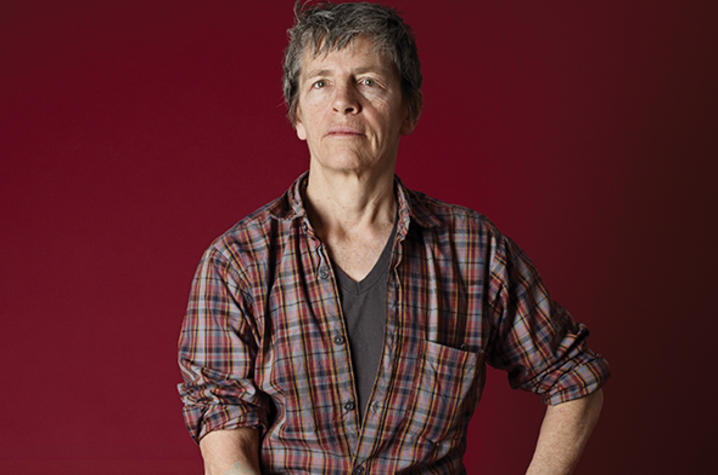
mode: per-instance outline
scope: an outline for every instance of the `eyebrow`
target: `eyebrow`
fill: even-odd
[[[305,76],[305,77],[309,78],[319,76],[325,76],[330,75],[331,71],[326,69],[321,69],[323,70],[313,70],[308,72]]]
[[[358,68],[353,71],[354,74],[363,74],[368,72],[372,72],[378,74],[383,75],[387,74],[387,69],[382,67],[378,68],[374,66],[364,66]],[[304,78],[311,78],[319,76],[331,76],[333,71],[329,69],[319,69],[317,70],[312,70],[307,72]]]

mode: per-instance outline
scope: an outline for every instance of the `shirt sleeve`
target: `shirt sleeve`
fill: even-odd
[[[600,388],[610,375],[607,361],[602,356],[588,348],[586,342],[589,332],[586,326],[573,320],[567,311],[551,299],[539,275],[530,261],[514,242],[504,236],[493,237],[489,284],[489,310],[492,320],[492,331],[487,358],[490,365],[507,371],[511,387],[530,391],[541,395],[544,403],[552,405],[583,397]]]
[[[256,427],[267,428],[269,402],[265,393],[259,391],[254,381],[254,362],[258,347],[259,333],[247,311],[249,299],[242,290],[241,272],[212,247],[203,256],[192,282],[188,306],[179,339],[179,364],[184,381],[177,386],[183,403],[183,414],[186,425],[191,435],[197,442],[210,431],[221,429],[235,429],[243,427]]]

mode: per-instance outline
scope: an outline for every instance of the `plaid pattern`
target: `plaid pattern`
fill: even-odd
[[[216,240],[203,256],[194,279],[179,343],[179,361],[185,382],[179,385],[187,427],[196,441],[212,430],[256,426],[262,429],[261,457],[264,473],[391,473],[403,471],[425,473],[463,473],[466,428],[482,392],[486,363],[507,370],[511,386],[539,393],[547,404],[555,404],[586,395],[599,388],[609,375],[606,361],[584,345],[589,331],[551,300],[536,271],[521,250],[478,212],[441,202],[409,190],[396,180],[399,220],[391,259],[385,341],[378,374],[363,425],[358,416],[353,371],[337,286],[326,248],[313,232],[302,204],[300,188],[305,182],[303,174],[283,196],[245,218]]]

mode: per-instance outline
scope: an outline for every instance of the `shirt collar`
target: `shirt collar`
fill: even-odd
[[[427,206],[427,196],[406,188],[399,177],[395,175],[394,180],[397,201],[399,221],[397,231],[401,236],[405,235],[411,221],[426,229],[437,226],[441,223],[439,219]],[[309,225],[307,214],[303,204],[302,191],[306,186],[308,170],[297,178],[281,198],[272,203],[269,210],[271,216],[282,221],[290,221],[296,219],[303,219]]]

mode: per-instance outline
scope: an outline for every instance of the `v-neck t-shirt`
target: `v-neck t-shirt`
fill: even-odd
[[[349,277],[339,266],[333,264],[341,297],[341,303],[348,335],[359,403],[359,413],[362,418],[371,394],[382,354],[387,313],[387,289],[389,265],[396,228],[396,218],[394,226],[387,242],[379,258],[367,276],[358,282]]]

